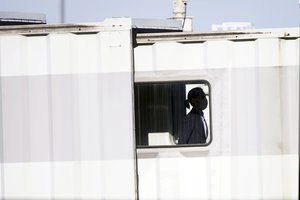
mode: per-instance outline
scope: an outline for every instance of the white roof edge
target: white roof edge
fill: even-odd
[[[182,30],[181,23],[180,21],[168,19],[163,20],[159,19],[137,19],[126,17],[120,18],[108,18],[101,22],[74,23],[70,24],[46,24],[24,25],[20,25],[0,26],[0,35],[11,34],[11,33],[18,34],[28,35],[39,34],[47,34],[53,32],[70,32],[74,33],[93,32],[109,31],[116,30],[116,31],[136,29],[158,30],[165,31],[177,31],[177,32]]]
[[[285,38],[294,37],[300,37],[300,27],[284,27],[280,28],[259,28],[242,30],[228,31],[214,31],[208,32],[206,33],[225,34],[240,34],[251,35],[255,37],[259,37],[259,35],[263,35],[272,37],[287,37]],[[193,32],[196,33],[198,32]],[[254,36],[255,35],[257,36]]]
[[[245,35],[249,34],[258,35],[262,34],[269,35],[279,35],[287,37],[299,37],[300,35],[300,27],[285,27],[281,28],[273,28],[259,29],[239,30],[235,30],[227,31],[229,30],[223,31],[207,31],[203,32],[199,31],[183,32],[165,33],[144,33],[138,34],[143,36],[150,35],[157,35],[155,36],[162,35],[196,35],[211,36],[226,35],[245,34]]]
[[[177,30],[182,30],[182,22],[172,19],[163,19],[165,20],[157,19],[132,19],[133,25],[132,23],[132,28],[137,28],[154,29],[160,29]]]
[[[138,29],[155,29],[170,30],[174,30],[181,31],[182,29],[181,21],[169,19],[149,19],[122,17],[124,18],[108,18],[104,20],[103,25],[106,26],[121,27],[131,29],[131,28]]]
[[[211,40],[229,40],[234,41],[253,40],[263,38],[276,38],[291,39],[295,39],[300,38],[300,27],[292,27],[290,28],[282,28],[260,29],[243,30],[235,31],[222,31],[200,32],[183,32],[161,33],[139,33],[137,36],[137,44],[151,44],[157,42],[167,41],[186,42],[204,41]]]

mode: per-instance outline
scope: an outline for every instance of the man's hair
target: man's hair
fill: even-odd
[[[203,98],[205,98],[205,94],[202,88],[198,87],[196,87],[194,88],[189,91],[187,100],[185,100],[185,105],[187,108],[191,108],[190,107],[189,103],[190,104],[193,106],[194,106],[193,103],[192,99],[194,99],[200,96]]]

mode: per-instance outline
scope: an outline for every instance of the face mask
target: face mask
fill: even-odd
[[[204,98],[198,99],[195,101],[194,107],[199,110],[203,110],[207,108],[208,102],[205,96]]]
[[[208,102],[206,97],[201,101],[200,105],[200,109],[203,110],[207,108]]]

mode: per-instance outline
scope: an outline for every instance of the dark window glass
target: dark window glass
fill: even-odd
[[[210,115],[210,84],[206,81],[186,81],[184,82],[163,82],[141,83],[135,83],[134,93],[135,91],[135,112],[136,142],[138,147],[165,146],[200,145],[208,145],[211,141],[212,137],[210,125],[211,124]],[[199,128],[194,121],[202,123],[200,115],[198,121],[198,113],[197,113],[191,117],[186,117],[191,111],[193,107],[190,103],[190,110],[185,106],[189,91],[194,88],[198,88],[199,87],[202,89],[208,102],[207,108],[202,111],[200,111],[205,119],[205,128],[204,128],[206,136],[206,141],[198,142],[195,130]],[[188,127],[195,132],[187,133],[183,143],[181,139],[186,128]],[[193,118],[193,122],[187,123],[187,118]],[[196,142],[192,142],[194,139]]]

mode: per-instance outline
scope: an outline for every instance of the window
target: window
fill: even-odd
[[[137,147],[162,147],[194,145],[199,146],[207,146],[212,140],[211,122],[210,85],[207,81],[202,80],[200,81],[161,82],[135,83],[134,94],[135,92],[135,113],[136,143]],[[191,112],[193,106],[190,105],[190,110],[185,105],[185,101],[188,97],[188,93],[194,88],[201,88],[204,93],[203,95],[207,100],[207,106],[203,111],[203,117],[199,116],[200,119],[192,117],[194,122],[186,123],[189,117],[185,117]],[[197,138],[197,129],[203,129],[205,133],[205,141],[195,140],[197,142],[191,142],[192,140]],[[190,127],[189,133],[186,133],[187,127]],[[183,142],[184,134],[185,136],[185,142]],[[200,109],[195,109],[201,113]]]

